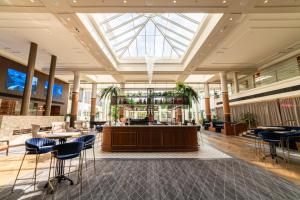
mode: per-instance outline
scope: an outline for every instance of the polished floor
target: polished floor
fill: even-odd
[[[99,151],[99,147],[96,147],[96,171],[94,171],[93,165],[90,159],[93,152],[88,152],[88,169],[84,169],[83,194],[79,195],[79,185],[71,186],[60,184],[55,195],[48,195],[42,187],[46,183],[49,164],[48,155],[43,156],[39,165],[38,179],[39,183],[38,190],[34,191],[30,181],[19,181],[14,193],[10,194],[11,184],[15,176],[23,151],[23,147],[11,148],[11,154],[7,157],[1,154],[0,161],[0,199],[79,199],[78,195],[83,199],[300,199],[299,174],[300,176],[299,164],[290,164],[287,169],[284,163],[274,164],[270,161],[265,162],[259,161],[255,155],[253,141],[247,138],[239,137],[228,137],[206,131],[200,144],[200,151],[195,153],[104,153]],[[31,177],[34,158],[28,156],[21,177]],[[74,170],[76,166],[76,159],[72,164]],[[76,181],[76,173],[73,177]]]
[[[30,199],[34,200],[47,199],[81,199],[90,200],[95,199],[124,200],[128,199],[153,200],[163,199],[168,200],[177,200],[189,199],[193,200],[204,199],[276,199],[284,200],[282,199],[296,200],[300,199],[300,189],[294,184],[276,176],[269,172],[261,169],[238,159],[229,158],[202,160],[204,159],[101,159],[96,161],[96,171],[94,169],[92,160],[88,162],[88,168],[83,171],[82,193],[80,193],[80,184],[70,186],[62,182],[53,195],[40,191],[32,192],[32,187],[27,186],[18,187],[13,194],[9,194],[11,188],[2,188],[0,199]],[[38,188],[41,189],[46,182],[40,182]],[[76,174],[71,177],[76,181]]]

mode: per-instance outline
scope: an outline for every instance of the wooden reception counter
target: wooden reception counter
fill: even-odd
[[[103,131],[102,150],[106,152],[125,152],[144,151],[148,152],[161,151],[167,152],[190,151],[198,151],[197,132],[197,126],[172,126],[152,125],[146,126],[134,125],[132,126],[110,126],[104,127]]]

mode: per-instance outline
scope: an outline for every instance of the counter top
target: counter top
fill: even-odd
[[[102,126],[105,127],[127,127],[125,128],[129,127],[127,128],[134,127],[198,127],[201,125],[128,125],[124,126]]]

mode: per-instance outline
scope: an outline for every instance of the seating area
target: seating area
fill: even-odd
[[[66,141],[64,136],[61,136],[58,141],[50,139],[44,138],[32,138],[25,141],[25,152],[19,168],[18,172],[11,190],[12,194],[14,191],[14,189],[17,182],[24,179],[19,177],[20,172],[22,168],[24,161],[27,155],[35,155],[35,165],[33,178],[28,178],[33,180],[33,190],[37,189],[36,188],[37,178],[38,165],[40,157],[43,154],[51,153],[49,172],[48,180],[44,187],[46,188],[50,188],[50,193],[53,194],[61,181],[69,181],[72,186],[74,184],[73,180],[69,178],[69,174],[74,172],[70,172],[71,164],[72,159],[78,158],[78,169],[76,170],[78,173],[78,181],[82,186],[82,166],[85,159],[85,164],[87,167],[86,150],[89,149],[93,149],[94,161],[94,168],[95,166],[95,150],[94,152],[95,135],[83,135],[85,136],[80,136],[73,140],[68,142]],[[68,168],[69,168],[68,173],[65,173],[65,161],[70,160]],[[57,180],[56,182],[53,180]]]

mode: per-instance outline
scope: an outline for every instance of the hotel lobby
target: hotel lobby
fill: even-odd
[[[300,200],[300,0],[2,0],[0,7],[0,200],[71,200],[76,199],[127,200],[190,200],[249,199]]]

